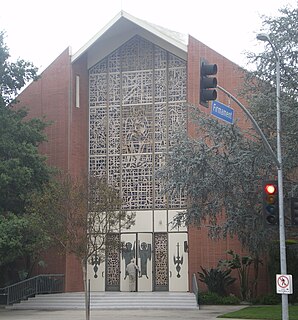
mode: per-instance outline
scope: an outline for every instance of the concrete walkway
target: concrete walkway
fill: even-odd
[[[201,306],[201,308],[197,310],[181,310],[177,309],[169,310],[97,310],[91,311],[90,320],[117,320],[121,319],[145,320],[187,320],[191,319],[208,320],[215,320],[219,315],[238,310],[243,308],[245,306]],[[16,310],[0,309],[0,319],[3,320],[54,320],[85,320],[85,315],[83,310],[45,311],[47,310]]]

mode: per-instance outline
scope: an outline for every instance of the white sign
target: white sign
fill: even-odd
[[[293,292],[292,279],[292,275],[285,275],[277,274],[276,277],[276,292],[279,294],[292,294]]]

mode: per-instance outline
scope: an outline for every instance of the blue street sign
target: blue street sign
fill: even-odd
[[[218,118],[227,122],[231,124],[233,124],[234,120],[234,110],[231,108],[223,104],[218,101],[213,101],[212,103],[211,114]]]

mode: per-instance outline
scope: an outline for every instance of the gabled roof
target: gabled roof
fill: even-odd
[[[183,54],[187,54],[187,43],[188,39],[187,35],[182,34],[156,25],[137,18],[123,11],[118,14],[102,29],[92,38],[80,49],[72,56],[72,62],[74,62],[83,54],[87,52],[99,43],[102,42],[106,44],[108,40],[118,37],[121,39],[120,33],[127,32],[128,34],[133,32],[131,30],[141,30],[150,37],[156,38],[157,42],[164,43],[171,47],[175,48]],[[113,40],[109,41],[109,45]]]

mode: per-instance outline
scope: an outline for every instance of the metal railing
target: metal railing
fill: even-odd
[[[197,304],[199,307],[199,291],[197,279],[195,272],[192,276],[192,289],[194,294],[195,294]]]
[[[38,294],[55,293],[60,293],[64,291],[64,274],[42,274],[44,275],[39,275],[22,281],[6,287],[0,289],[0,295],[6,297],[6,305],[12,304],[36,295]]]

